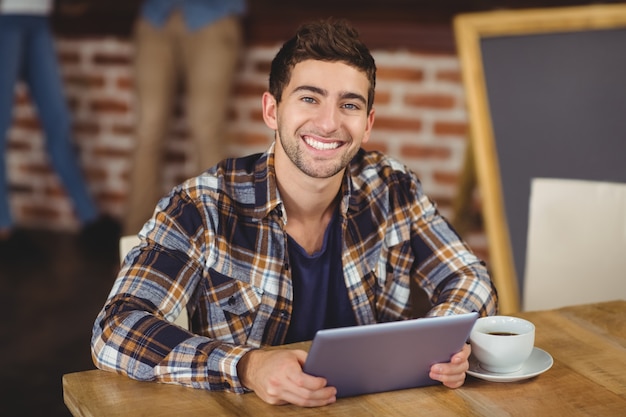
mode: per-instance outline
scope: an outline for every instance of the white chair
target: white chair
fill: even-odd
[[[119,246],[119,250],[120,260],[123,261],[127,253],[134,247],[140,243],[138,236],[134,235],[128,235],[120,238]],[[189,329],[189,326],[186,307],[184,308],[174,322],[177,325],[186,329]]]
[[[626,184],[589,181],[535,178],[531,185],[530,207],[525,274],[523,289],[523,310],[551,309],[568,305],[598,302],[626,298]]]

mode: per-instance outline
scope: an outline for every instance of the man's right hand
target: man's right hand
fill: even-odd
[[[238,375],[243,385],[254,392],[265,402],[276,405],[289,403],[306,407],[314,407],[327,405],[336,402],[336,388],[327,386],[326,379],[309,375],[303,372],[302,368],[307,356],[304,350],[284,349],[280,350],[254,350],[247,353],[239,362],[237,366]]]

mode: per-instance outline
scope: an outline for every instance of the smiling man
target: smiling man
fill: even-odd
[[[477,311],[482,315],[496,314],[496,294],[483,263],[476,258],[424,194],[418,178],[402,164],[382,154],[363,150],[374,124],[375,63],[370,53],[347,22],[330,20],[304,25],[280,50],[272,62],[269,91],[262,96],[263,120],[275,133],[275,140],[266,153],[226,160],[180,185],[160,201],[154,214],[140,232],[141,244],[129,253],[93,329],[92,352],[96,366],[138,379],[180,384],[208,390],[253,391],[267,403],[319,406],[335,402],[336,390],[323,379],[303,373],[306,352],[294,349],[268,350],[263,347],[311,339],[319,329],[402,320],[412,317],[411,288],[419,287],[428,295],[431,305],[428,317]],[[470,351],[468,344],[447,363],[433,365],[430,377],[453,389],[464,384]],[[191,326],[189,331],[171,323],[185,306]]]

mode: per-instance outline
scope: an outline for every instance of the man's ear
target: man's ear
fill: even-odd
[[[362,143],[366,143],[369,141],[375,118],[375,110],[376,109],[372,108],[367,118],[365,131],[363,136]]]
[[[268,92],[265,92],[262,97],[262,110],[263,118],[265,123],[270,129],[274,130],[278,130],[277,121],[277,102],[273,95]]]

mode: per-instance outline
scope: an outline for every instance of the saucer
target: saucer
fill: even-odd
[[[480,366],[479,362],[471,355],[469,359],[469,367],[467,374],[481,379],[493,382],[512,382],[526,379],[534,377],[546,371],[552,367],[553,363],[553,359],[550,354],[543,350],[535,347],[530,356],[522,365],[521,369],[515,372],[507,373],[496,373],[484,370]]]

